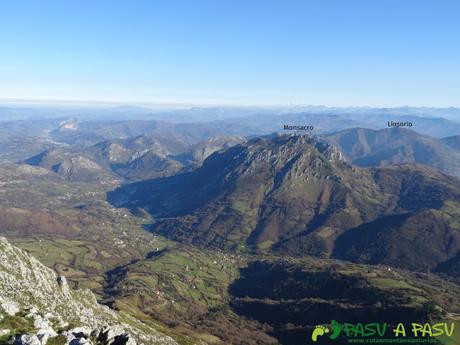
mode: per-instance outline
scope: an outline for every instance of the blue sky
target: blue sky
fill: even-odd
[[[259,104],[301,104],[393,106],[403,105],[460,106],[460,1],[436,0],[376,0],[298,1],[245,0],[184,1],[100,0],[34,1],[0,0],[0,99],[24,99],[110,101],[121,103]]]

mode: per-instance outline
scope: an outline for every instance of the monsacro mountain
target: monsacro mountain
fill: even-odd
[[[0,237],[0,344],[35,345],[52,344],[90,345],[94,344],[117,345],[148,345],[159,344],[172,345],[177,343],[172,339],[147,326],[126,314],[117,313],[105,306],[99,305],[90,290],[70,290],[65,278],[57,276],[54,271],[44,266],[32,256],[10,244],[5,238]]]
[[[459,210],[460,184],[458,180],[424,166],[410,165],[373,168],[360,168],[348,164],[336,147],[314,137],[283,135],[255,139],[215,154],[206,159],[202,167],[192,172],[128,185],[109,195],[114,204],[145,208],[155,219],[152,229],[174,239],[202,246],[232,249],[264,251],[268,250],[297,255],[317,255],[323,257],[337,257],[359,262],[388,264],[418,270],[436,270],[440,267],[457,267],[455,258],[460,249],[460,214]],[[417,254],[424,251],[423,259]]]

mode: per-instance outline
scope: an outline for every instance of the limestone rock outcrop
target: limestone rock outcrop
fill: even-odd
[[[50,339],[58,337],[61,344],[71,345],[151,345],[155,344],[176,345],[175,341],[171,338],[162,334],[156,330],[125,314],[115,312],[107,307],[98,304],[93,294],[87,290],[74,290],[70,289],[64,277],[58,277],[55,272],[43,265],[31,255],[9,243],[5,238],[0,237],[0,339],[2,343],[18,345],[46,345]],[[17,330],[13,333],[10,326],[19,324],[22,331],[18,334]]]

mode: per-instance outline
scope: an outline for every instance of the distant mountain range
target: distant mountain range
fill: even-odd
[[[246,111],[240,112],[237,108],[233,112],[226,110],[226,116],[220,116],[221,112],[219,109],[211,109],[201,110],[210,115],[199,120],[178,122],[174,118],[177,113],[171,113],[170,118],[163,116],[146,120],[103,120],[99,121],[83,120],[76,120],[76,128],[70,130],[61,126],[50,133],[55,140],[69,143],[99,141],[104,139],[127,138],[144,134],[181,136],[190,143],[205,140],[213,137],[225,135],[240,136],[254,136],[267,135],[274,132],[284,132],[284,125],[302,125],[313,126],[313,134],[324,135],[350,128],[361,127],[376,129],[388,128],[388,122],[407,122],[412,124],[410,128],[422,134],[438,138],[460,135],[460,117],[447,119],[434,114],[428,115],[416,115],[410,112],[406,113],[402,112],[393,113],[387,109],[372,109],[356,111],[342,111],[326,108],[316,112],[294,108],[289,111],[277,110]]]
[[[214,138],[223,136],[252,137],[270,134],[274,132],[286,133],[284,126],[313,126],[312,135],[326,135],[343,130],[359,127],[374,129],[388,128],[388,122],[411,122],[411,129],[421,134],[437,138],[451,137],[460,135],[460,110],[456,108],[418,108],[410,107],[388,108],[352,107],[346,108],[315,106],[280,106],[270,107],[195,107],[182,109],[124,106],[103,108],[70,106],[66,107],[0,107],[0,161],[9,163],[21,161],[56,146],[75,146],[86,147],[105,141],[123,140],[145,135],[157,137],[169,137],[182,140],[186,145],[191,145]]]
[[[269,251],[301,255],[333,256],[361,262],[386,263],[399,267],[421,270],[434,270],[458,255],[460,248],[460,181],[426,167],[414,165],[404,165],[395,167],[363,169],[349,165],[338,149],[321,140],[306,136],[277,136],[269,138],[259,138],[212,155],[205,160],[203,166],[194,171],[166,178],[140,182],[123,187],[109,196],[113,203],[124,200],[124,206],[146,208],[156,219],[153,230],[177,240],[189,242],[201,246],[243,250],[247,247],[257,251]],[[419,251],[424,249],[424,257],[420,258]]]
[[[39,118],[53,118],[62,117],[62,114],[84,120],[90,120],[96,117],[108,120],[117,120],[129,118],[136,120],[153,120],[180,122],[206,122],[214,120],[220,120],[257,114],[277,114],[298,113],[321,114],[342,114],[359,116],[364,115],[398,115],[453,119],[458,120],[460,116],[460,108],[452,107],[439,108],[435,107],[414,107],[410,106],[394,107],[331,107],[319,105],[285,105],[263,106],[185,106],[178,107],[170,106],[143,106],[135,105],[101,106],[97,107],[81,104],[75,104],[70,106],[30,104],[24,105],[10,105],[6,104],[0,106],[0,120],[15,120],[22,119],[31,120]]]

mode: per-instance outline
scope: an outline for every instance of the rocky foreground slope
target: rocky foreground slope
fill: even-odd
[[[51,269],[47,268],[29,254],[13,246],[4,238],[0,236],[0,344],[37,345],[53,344],[68,345],[98,344],[111,345],[130,345],[177,344],[174,340],[147,326],[135,319],[126,315],[112,311],[108,307],[99,305],[90,291],[70,290],[64,277],[58,277]]]

